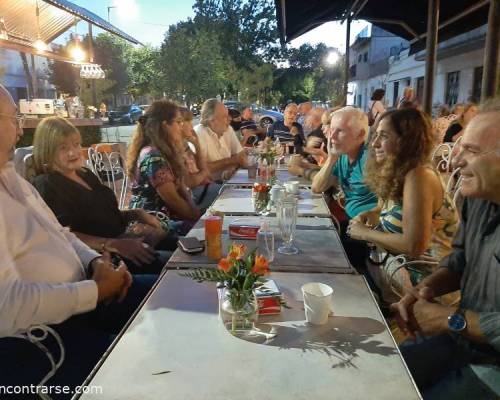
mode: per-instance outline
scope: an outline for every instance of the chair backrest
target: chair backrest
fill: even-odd
[[[459,210],[459,204],[461,199],[461,195],[460,190],[461,189],[462,177],[460,174],[460,168],[456,168],[450,175],[447,184],[446,189],[446,193],[448,193],[452,199],[455,205]]]
[[[34,159],[33,154],[26,154],[23,160],[24,166],[24,176],[23,176],[27,181],[32,182],[36,176],[36,173],[34,167]]]
[[[88,150],[90,168],[103,184],[113,190],[118,202],[119,208],[123,208],[125,205],[128,187],[128,178],[125,167],[125,161],[119,152],[115,152],[107,153],[99,151],[91,147]]]
[[[25,164],[24,162],[25,156],[33,153],[33,146],[30,146],[26,147],[22,147],[15,149],[13,160],[16,172],[20,175],[24,177],[26,172],[25,169]]]
[[[25,340],[31,343],[41,350],[47,357],[51,366],[50,370],[36,386],[44,386],[47,381],[55,374],[65,360],[65,350],[63,341],[57,332],[49,326],[45,325],[33,325],[26,330],[19,332],[12,336],[13,337]],[[59,359],[57,360],[47,346],[41,343],[50,336],[51,334],[59,346]],[[50,399],[50,397],[45,397],[39,396],[41,397]]]
[[[452,150],[452,143],[442,143],[435,147],[435,148],[431,155],[431,159],[433,163],[437,170],[441,172],[445,172],[449,170],[449,165],[451,164]]]
[[[119,152],[112,152],[107,155],[110,168],[107,174],[108,181],[108,185],[114,192],[119,204],[120,209],[124,208],[128,187],[128,178],[125,165],[126,167],[125,161],[122,156]]]

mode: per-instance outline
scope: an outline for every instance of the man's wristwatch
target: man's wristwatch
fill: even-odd
[[[467,326],[467,322],[465,316],[465,310],[460,308],[458,308],[454,313],[449,316],[448,317],[448,329],[453,333],[459,333],[464,332]]]

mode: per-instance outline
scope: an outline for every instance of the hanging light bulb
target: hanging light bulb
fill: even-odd
[[[8,40],[8,35],[5,23],[4,18],[0,18],[0,39],[4,40]]]
[[[48,47],[48,46],[43,40],[39,39],[36,40],[36,41],[32,43],[32,46],[37,49],[37,50],[41,52],[46,51],[47,51]]]
[[[85,60],[86,58],[86,54],[84,50],[82,49],[79,37],[76,33],[73,37],[73,44],[70,45],[69,49],[69,53],[73,60],[77,62],[81,62]]]
[[[75,45],[70,51],[71,56],[73,59],[74,60],[78,62],[81,62],[85,60],[86,54],[81,47],[77,44],[75,44]]]
[[[48,45],[41,39],[40,30],[39,16],[39,12],[38,1],[36,3],[36,14],[37,34],[37,40],[35,40],[32,44],[32,46],[41,52],[45,51],[48,49]]]

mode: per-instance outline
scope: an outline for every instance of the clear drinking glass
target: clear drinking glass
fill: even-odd
[[[283,245],[278,248],[278,252],[282,254],[293,255],[299,252],[298,248],[293,245],[293,239],[296,227],[297,215],[297,200],[294,198],[284,198],[279,203],[277,209],[277,213],[279,225],[283,242]]]

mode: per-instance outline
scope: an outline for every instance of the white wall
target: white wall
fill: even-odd
[[[386,84],[387,75],[383,74],[366,80],[354,81],[350,83],[352,86],[352,91],[354,96],[350,98],[351,102],[349,104],[358,106],[366,111],[368,111],[371,95],[374,90],[380,88],[384,88]],[[361,95],[361,105],[358,101],[358,95]]]

